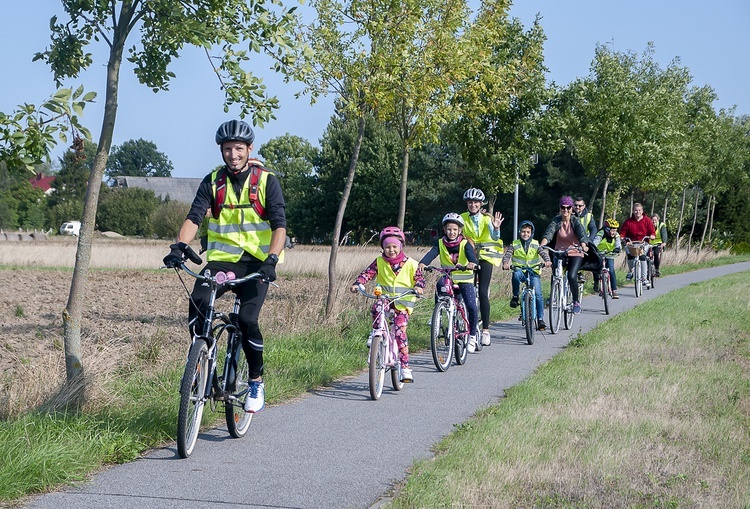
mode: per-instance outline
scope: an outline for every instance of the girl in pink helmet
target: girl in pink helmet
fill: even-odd
[[[358,275],[350,289],[353,294],[357,292],[359,283],[364,285],[373,278],[383,289],[384,295],[397,295],[401,293],[397,288],[412,288],[421,296],[425,285],[424,275],[416,260],[405,255],[403,249],[405,242],[405,238],[401,228],[391,226],[383,229],[380,234],[380,243],[382,250],[382,256],[376,259]],[[399,350],[399,357],[402,369],[402,382],[413,382],[413,375],[409,365],[409,354],[408,341],[406,332],[409,318],[414,306],[414,299],[401,299],[393,303],[395,337]],[[376,305],[372,307],[373,320],[376,318]]]

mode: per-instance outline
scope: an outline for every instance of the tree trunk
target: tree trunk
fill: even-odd
[[[328,268],[328,290],[325,313],[326,319],[330,318],[333,312],[336,292],[336,263],[339,244],[339,238],[342,227],[343,219],[354,178],[359,155],[365,132],[366,120],[364,114],[359,118],[358,132],[353,149],[347,178],[336,217]]]
[[[593,213],[593,209],[595,200],[598,193],[599,188],[603,181],[609,180],[609,174],[606,172],[600,171],[596,183],[589,201],[587,202],[589,211]],[[603,205],[601,210],[604,210]]]
[[[683,190],[681,204],[679,219],[678,223],[678,227],[675,233],[675,243],[674,247],[679,250],[680,244],[680,234],[682,227],[684,216],[684,211],[686,199],[686,187],[684,187]]]
[[[713,199],[713,195],[709,196],[709,201],[707,205],[706,214],[706,220],[704,226],[703,233],[702,231],[701,241],[698,250],[699,254],[703,248],[709,223],[712,204]]]
[[[399,209],[397,221],[397,226],[403,230],[404,228],[406,204],[408,176],[409,160],[409,147],[405,145],[403,150],[402,165],[401,183],[399,205]]]
[[[663,210],[661,219],[666,225],[667,215],[668,205],[669,193],[665,193]]]
[[[689,253],[691,248],[692,241],[697,221],[698,206],[699,198],[700,193],[698,188],[694,186],[695,192],[695,198],[693,220],[690,235],[689,240],[688,238],[687,248],[686,252]]]
[[[715,213],[715,209],[717,200],[716,199],[714,195],[713,198],[713,203],[711,208],[710,221],[708,233],[708,243],[710,244],[712,240],[713,223],[714,221]]]
[[[601,228],[605,219],[606,213],[606,208],[608,188],[610,181],[609,175],[608,174],[603,186],[602,195],[602,202],[599,223],[600,228]],[[612,214],[611,217],[615,217],[615,214]]]
[[[75,266],[67,303],[62,315],[63,319],[64,343],[67,382],[71,393],[71,403],[82,402],[85,396],[84,366],[81,349],[81,324],[85,299],[87,278],[89,270],[99,193],[113,136],[118,104],[119,73],[127,30],[132,14],[132,5],[127,1],[123,8],[114,34],[107,67],[106,94],[102,127],[96,154],[87,185],[83,216],[77,248]]]

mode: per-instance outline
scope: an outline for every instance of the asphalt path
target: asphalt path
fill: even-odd
[[[571,339],[607,320],[600,297],[589,296],[582,300],[583,312],[576,317],[570,332],[562,327],[558,334],[536,334],[535,345],[527,345],[521,324],[516,320],[492,324],[492,345],[469,357],[465,366],[454,365],[445,373],[436,372],[429,351],[412,355],[411,360],[415,381],[398,393],[391,389],[389,376],[380,401],[370,400],[366,373],[334,383],[288,403],[270,406],[256,416],[247,435],[239,440],[230,438],[224,426],[202,432],[191,458],[179,460],[175,444],[151,451],[137,461],[107,469],[77,487],[29,499],[27,507],[56,509],[143,508],[369,508],[382,502],[396,482],[404,479],[413,461],[432,457],[431,447],[482,408],[499,401],[505,390],[530,376],[534,370],[564,348]],[[656,286],[636,299],[632,285],[621,287],[619,300],[611,301],[610,317],[675,289],[731,273],[750,270],[750,261],[656,279]],[[367,353],[363,338],[363,357]]]

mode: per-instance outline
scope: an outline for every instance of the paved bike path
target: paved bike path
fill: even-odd
[[[186,460],[179,459],[174,445],[152,451],[142,459],[105,470],[80,486],[30,499],[28,507],[58,509],[115,508],[368,508],[385,496],[394,484],[404,478],[413,460],[431,457],[431,447],[479,409],[498,401],[504,390],[527,378],[538,366],[563,349],[572,338],[606,320],[601,299],[590,295],[582,300],[583,312],[577,316],[571,330],[536,335],[535,345],[527,346],[521,324],[516,320],[492,324],[493,345],[471,355],[464,366],[453,365],[446,373],[436,372],[429,351],[411,356],[415,380],[400,392],[393,391],[388,382],[380,401],[370,400],[366,373],[339,382],[289,403],[268,407],[256,416],[245,439],[231,439],[223,426],[200,434],[194,453]],[[611,301],[609,317],[680,287],[731,273],[750,270],[750,261],[656,279],[656,288],[644,291],[642,298],[635,298],[632,285],[621,288],[619,300]]]

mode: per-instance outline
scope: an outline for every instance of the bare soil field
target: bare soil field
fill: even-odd
[[[96,238],[92,255],[92,269],[89,273],[82,329],[82,346],[87,372],[100,377],[114,376],[118,370],[136,360],[163,364],[183,357],[189,339],[186,332],[187,292],[173,270],[159,270],[162,258],[169,250],[167,241]],[[64,380],[64,361],[62,313],[67,301],[75,258],[76,238],[53,237],[44,242],[0,242],[0,277],[4,282],[0,291],[0,417],[16,414],[44,402],[44,398]],[[327,288],[327,268],[329,247],[297,247],[287,251],[285,263],[279,266],[279,288],[272,288],[261,316],[262,326],[268,330],[281,327],[290,332],[300,332],[319,325]],[[346,289],[356,274],[378,255],[378,248],[342,248],[339,257],[337,309],[362,305],[360,301],[350,298]],[[192,290],[193,280],[189,275],[181,274],[187,288]],[[231,299],[223,298],[221,304],[228,306]],[[422,249],[413,251],[413,256],[421,256]]]

